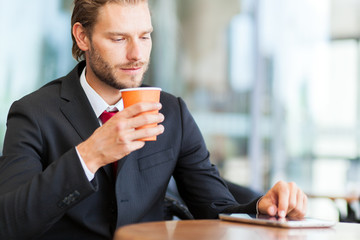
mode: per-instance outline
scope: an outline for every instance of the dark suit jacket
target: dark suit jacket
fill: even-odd
[[[166,131],[154,142],[147,142],[143,148],[119,160],[118,176],[114,179],[110,166],[105,166],[96,172],[94,180],[89,182],[83,170],[74,147],[89,137],[100,125],[80,84],[79,77],[86,63],[82,62],[66,76],[51,82],[35,92],[14,103],[9,111],[3,154],[0,160],[0,239],[111,239],[114,231],[119,226],[138,222],[162,220],[164,215],[163,210],[163,200],[170,177],[174,176],[180,193],[195,218],[216,218],[218,213],[226,210],[250,212],[255,212],[255,201],[248,205],[238,205],[220,177],[216,168],[209,162],[209,155],[199,130],[183,101],[165,92],[161,93],[162,112],[165,116],[164,126]]]

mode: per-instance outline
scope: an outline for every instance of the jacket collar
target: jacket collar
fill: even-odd
[[[99,127],[99,123],[91,106],[80,84],[80,75],[86,64],[84,60],[78,64],[69,74],[62,79],[62,82],[60,95],[62,100],[60,108],[63,113],[83,140],[85,140]]]

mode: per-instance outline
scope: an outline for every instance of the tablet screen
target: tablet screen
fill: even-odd
[[[289,228],[310,228],[329,227],[334,226],[335,222],[324,220],[310,218],[306,218],[299,220],[294,220],[287,218],[283,218],[273,217],[266,215],[261,215],[243,214],[235,213],[233,214],[219,214],[219,218],[222,220],[234,221],[239,222],[256,224],[272,226],[278,227]]]

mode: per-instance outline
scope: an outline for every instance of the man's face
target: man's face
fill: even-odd
[[[120,89],[140,86],[142,82],[143,76],[148,67],[152,44],[151,37],[152,27],[149,9],[147,3],[141,3],[134,5],[126,5],[111,3],[101,8],[90,39],[90,46],[87,52],[87,58],[88,64],[97,79],[116,89]]]

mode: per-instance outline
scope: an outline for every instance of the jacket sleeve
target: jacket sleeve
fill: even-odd
[[[238,204],[229,191],[225,182],[219,175],[219,173],[215,165],[211,164],[206,146],[203,138],[198,127],[183,101],[179,98],[182,126],[182,133],[181,150],[174,175],[178,188],[180,194],[195,218],[217,218],[219,213],[232,211],[237,212],[242,212],[251,213],[256,212],[256,201],[246,204]]]
[[[43,156],[45,151],[42,137],[40,125],[32,114],[27,108],[20,104],[14,103],[9,113],[3,153],[0,159],[0,239],[29,239],[40,235],[47,230],[64,215],[67,210],[91,194],[96,190],[96,181],[90,183],[87,179],[77,155],[76,151],[74,147],[70,149],[58,159],[50,163]]]

